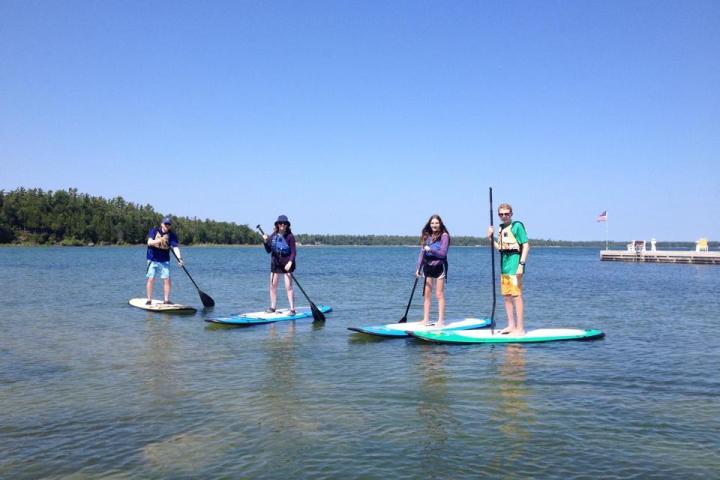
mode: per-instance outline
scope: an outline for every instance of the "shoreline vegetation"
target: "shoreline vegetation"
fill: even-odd
[[[164,215],[155,211],[151,205],[141,205],[126,201],[121,197],[110,199],[79,193],[75,188],[53,191],[19,188],[12,191],[0,190],[0,245],[35,246],[124,246],[146,244],[146,234],[152,226],[159,224]],[[172,215],[174,229],[181,244],[188,246],[256,246],[261,244],[261,237],[246,224],[240,224]],[[416,247],[420,235],[355,235],[333,234],[294,234],[301,246],[381,246]],[[575,247],[604,249],[605,241],[570,241],[546,239],[529,239],[533,247]],[[453,246],[479,247],[488,246],[487,238],[472,236],[453,236]],[[694,249],[695,242],[658,242],[657,247],[661,249]],[[610,249],[625,249],[626,242],[608,242]],[[708,242],[711,248],[718,249],[718,242]]]

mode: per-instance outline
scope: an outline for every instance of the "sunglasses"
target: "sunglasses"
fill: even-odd
[[[502,212],[497,215],[499,216],[511,216],[512,214],[512,212],[502,213]]]

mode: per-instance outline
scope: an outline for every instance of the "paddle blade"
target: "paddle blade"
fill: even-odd
[[[212,307],[214,307],[215,303],[213,299],[210,296],[203,292],[198,290],[203,306],[207,308]]]
[[[405,316],[403,316],[398,323],[406,323],[407,321],[407,317]]]
[[[324,322],[327,320],[326,319],[323,313],[319,310],[315,304],[311,304],[311,309],[313,316],[314,322]]]

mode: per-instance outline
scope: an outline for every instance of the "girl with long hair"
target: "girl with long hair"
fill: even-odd
[[[447,255],[450,243],[450,235],[440,216],[434,213],[422,229],[420,244],[421,248],[418,258],[416,269],[416,276],[424,275],[424,316],[421,323],[425,326],[429,324],[430,311],[432,299],[433,284],[438,304],[438,319],[435,325],[439,327],[444,327],[445,311],[445,303],[444,288],[447,277],[448,267]]]

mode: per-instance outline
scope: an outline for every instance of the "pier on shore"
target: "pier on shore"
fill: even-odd
[[[705,251],[701,252],[695,251],[650,251],[652,250],[640,251],[608,250],[602,250],[600,253],[600,260],[607,261],[641,262],[658,263],[675,263],[698,264],[713,264],[720,265],[720,251]]]

